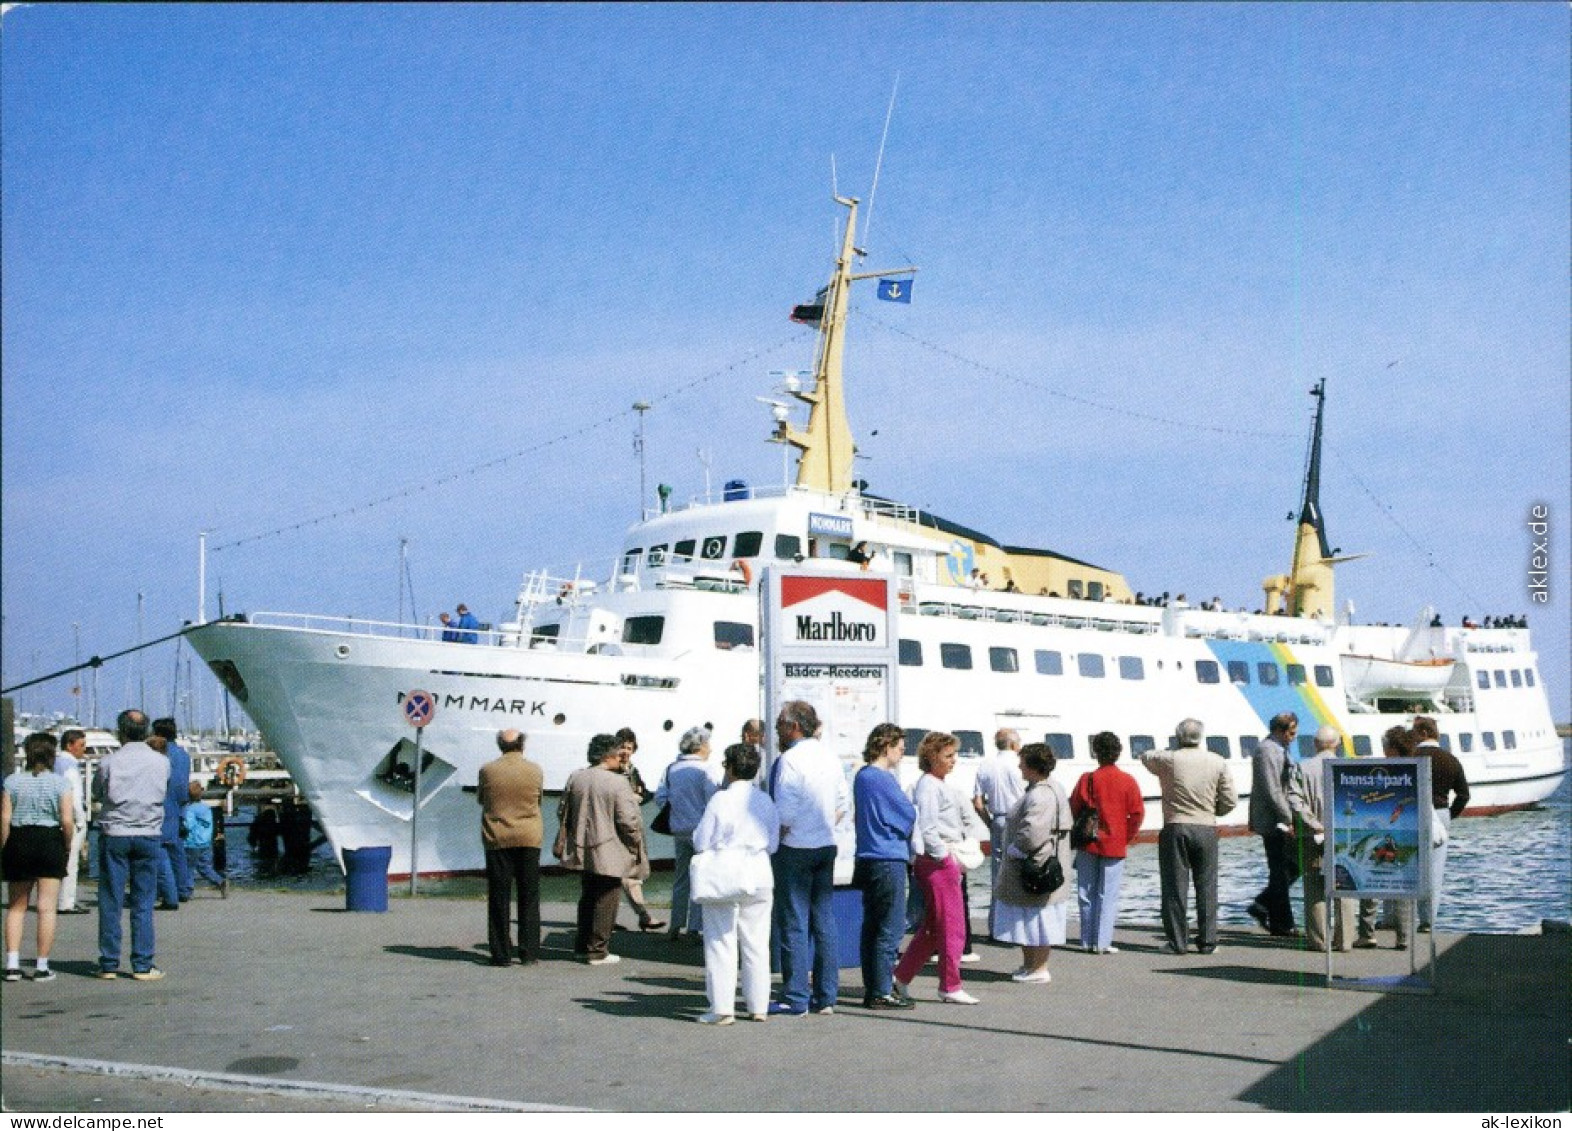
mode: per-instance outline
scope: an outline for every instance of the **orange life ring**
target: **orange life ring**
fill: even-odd
[[[225,757],[219,762],[215,776],[225,787],[234,788],[243,784],[246,776],[246,765],[243,759],[238,756],[231,755]]]
[[[752,572],[751,568],[746,560],[741,558],[733,560],[733,568],[741,574],[745,586],[751,586],[752,582]]]

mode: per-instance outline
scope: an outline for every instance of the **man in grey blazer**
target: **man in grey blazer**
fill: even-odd
[[[1286,779],[1289,766],[1287,752],[1297,734],[1299,720],[1294,712],[1283,712],[1270,719],[1270,735],[1260,742],[1254,756],[1248,822],[1250,830],[1262,838],[1268,873],[1267,884],[1246,910],[1270,935],[1287,937],[1296,934],[1290,889],[1301,872],[1293,830],[1293,818],[1286,791]]]
[[[608,965],[621,961],[607,949],[615,924],[622,879],[643,851],[643,831],[637,800],[622,773],[623,752],[614,735],[596,735],[590,742],[590,765],[574,772],[566,784],[559,808],[558,856],[565,868],[581,872],[581,895],[578,905],[575,950],[591,966]]]

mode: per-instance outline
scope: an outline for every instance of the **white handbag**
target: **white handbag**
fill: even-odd
[[[984,861],[984,855],[979,840],[968,838],[953,843],[949,846],[961,869],[968,871],[980,867]]]
[[[690,899],[697,904],[734,902],[751,899],[773,888],[773,877],[767,856],[736,846],[698,853],[692,857],[689,865]]]

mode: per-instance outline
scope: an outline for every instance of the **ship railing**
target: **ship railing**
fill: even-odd
[[[1006,608],[977,605],[972,603],[932,599],[914,600],[914,589],[903,583],[901,594],[901,611],[912,615],[949,618],[972,621],[985,620],[1001,623],[1028,624],[1039,627],[1061,627],[1154,636],[1159,630],[1159,625],[1154,622],[1125,620],[1118,618],[1090,618],[1058,613],[1041,612],[1027,608]]]
[[[278,627],[334,634],[342,634],[389,639],[441,641],[443,633],[457,631],[474,635],[476,644],[497,645],[511,634],[503,627],[483,624],[478,628],[457,630],[440,624],[418,624],[349,617],[264,611],[250,614],[245,618],[250,624],[268,627]]]

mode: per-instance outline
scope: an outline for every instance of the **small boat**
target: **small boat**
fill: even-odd
[[[1406,696],[1418,699],[1432,700],[1441,694],[1451,681],[1456,664],[1453,658],[1438,658],[1418,660],[1401,660],[1368,655],[1344,654],[1341,658],[1341,667],[1348,695],[1365,700]]]

